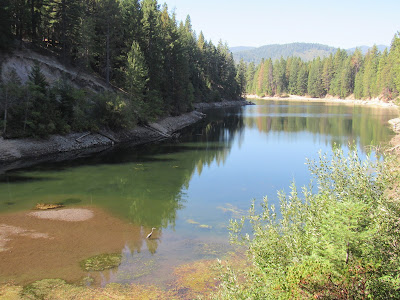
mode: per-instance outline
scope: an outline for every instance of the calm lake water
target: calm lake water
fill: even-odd
[[[229,250],[227,226],[230,218],[238,218],[248,210],[252,199],[260,200],[265,196],[276,203],[278,190],[289,191],[289,186],[294,179],[298,186],[309,184],[310,176],[304,161],[318,157],[318,151],[329,152],[334,143],[345,145],[354,141],[363,154],[366,146],[389,141],[393,133],[388,127],[387,120],[399,116],[397,110],[379,108],[344,106],[323,103],[258,101],[257,105],[208,111],[206,120],[184,131],[179,142],[167,142],[132,148],[126,145],[93,156],[65,162],[43,164],[24,169],[10,171],[0,176],[0,210],[1,214],[30,210],[37,203],[63,203],[68,207],[80,207],[95,206],[132,225],[141,229],[142,235],[126,238],[125,246],[120,249],[124,260],[119,268],[101,273],[99,285],[111,282],[164,283],[174,267],[199,259],[211,259],[223,256]],[[143,239],[152,227],[156,228],[154,240],[148,241]],[[9,278],[2,273],[0,281],[5,281]],[[18,273],[12,278],[18,282]],[[58,277],[63,278],[62,269]],[[75,251],[81,251],[78,244]]]

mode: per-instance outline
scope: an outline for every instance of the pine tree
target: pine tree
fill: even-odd
[[[0,7],[0,50],[2,50],[6,49],[10,47],[13,39],[12,30],[11,32],[12,20],[12,11],[11,0],[3,0],[3,1]]]
[[[96,35],[98,38],[97,45],[99,53],[98,69],[104,76],[107,85],[109,85],[113,75],[113,64],[115,63],[114,58],[119,58],[119,50],[117,47],[119,41],[122,33],[121,23],[119,19],[120,11],[118,2],[115,0],[102,0],[97,7],[95,18],[96,22]]]
[[[254,62],[252,62],[248,65],[246,75],[246,83],[247,81],[246,89],[247,93],[251,94],[255,94],[257,92],[253,89],[254,75],[255,77],[256,68]]]
[[[240,89],[236,92],[241,96],[239,97],[244,97],[246,93],[246,84],[247,86],[246,78],[247,66],[245,62],[241,59],[237,67],[237,70],[236,81],[238,85],[238,89]]]
[[[2,108],[4,112],[3,125],[3,136],[7,136],[7,126],[9,109],[14,105],[15,105],[21,96],[21,90],[20,86],[21,84],[21,80],[14,69],[9,70],[6,75],[6,79],[1,85],[1,92],[0,103]]]
[[[307,93],[308,79],[308,73],[307,66],[304,64],[303,64],[300,69],[298,73],[298,75],[296,87],[297,94],[301,96],[305,95]]]
[[[341,71],[340,84],[340,92],[339,96],[343,99],[350,95],[351,94],[353,90],[352,86],[353,86],[352,74],[351,63],[351,57],[349,57],[344,63]]]
[[[394,37],[392,43],[390,51],[390,54],[393,66],[393,75],[395,82],[397,90],[398,91],[400,92],[400,33],[397,33]]]
[[[146,101],[151,102],[151,107],[153,107],[155,111],[160,112],[163,108],[161,86],[162,88],[164,77],[165,79],[163,65],[164,60],[163,53],[163,44],[160,35],[161,31],[160,22],[160,15],[159,6],[156,0],[144,0],[141,4],[142,16],[141,25],[142,23],[143,39],[142,43],[140,46],[143,51],[149,72],[149,76],[148,87],[149,93]]]
[[[324,93],[322,82],[322,68],[320,59],[319,56],[316,60],[315,58],[311,64],[311,66],[310,71],[308,79],[308,86],[307,90],[309,95],[312,97],[322,97]]]
[[[331,53],[330,56],[323,61],[322,81],[324,90],[325,93],[329,93],[332,79],[334,74],[333,57]]]
[[[127,66],[126,75],[126,83],[125,87],[128,92],[130,100],[137,105],[140,106],[143,101],[146,90],[146,86],[148,79],[148,70],[145,62],[145,58],[140,48],[138,43],[134,41],[128,54]]]
[[[300,67],[300,59],[293,59],[292,63],[291,64],[288,80],[288,92],[291,94],[297,94],[297,83],[298,75]]]
[[[376,91],[376,86],[379,56],[378,50],[375,44],[367,53],[365,59],[364,73],[363,80],[363,97],[367,98],[371,98],[375,96],[376,96],[377,92]]]
[[[265,88],[264,84],[265,80],[264,67],[264,60],[262,60],[257,71],[257,83],[256,94],[261,97],[265,96]]]

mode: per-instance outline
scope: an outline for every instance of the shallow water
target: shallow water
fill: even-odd
[[[305,162],[307,158],[317,158],[319,150],[328,152],[335,143],[345,145],[354,141],[363,154],[367,145],[389,141],[393,134],[386,124],[388,120],[398,116],[397,110],[306,102],[258,101],[256,106],[213,110],[208,112],[206,120],[184,131],[179,142],[167,142],[132,148],[128,144],[92,156],[71,161],[41,164],[29,168],[10,171],[0,176],[0,224],[3,215],[20,214],[34,207],[36,203],[62,203],[67,207],[95,207],[119,220],[121,224],[115,225],[115,230],[124,230],[124,235],[117,231],[118,243],[114,238],[103,242],[116,244],[104,246],[101,251],[116,251],[122,254],[122,262],[119,268],[90,275],[96,278],[95,284],[103,285],[110,282],[168,284],[168,275],[179,265],[200,259],[213,259],[222,256],[230,250],[227,227],[230,218],[238,218],[246,212],[252,199],[260,200],[267,195],[271,202],[277,202],[276,190],[288,189],[293,178],[299,187],[309,183],[310,177]],[[24,283],[44,277],[45,271],[28,279],[26,275],[9,271],[0,272],[0,281],[12,280]],[[79,243],[74,249],[74,257],[78,257],[99,254],[99,247],[81,249]],[[51,272],[53,276],[73,280],[88,275],[83,271],[77,276],[67,276],[60,266],[58,273]],[[151,240],[144,239],[153,227],[157,228]],[[50,254],[42,251],[34,256],[39,260]],[[75,231],[85,235],[85,226],[81,225]],[[135,234],[128,234],[130,229]]]

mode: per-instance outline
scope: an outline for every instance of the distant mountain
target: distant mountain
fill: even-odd
[[[272,60],[294,56],[299,57],[305,61],[310,61],[317,57],[325,57],[335,53],[338,48],[315,43],[291,43],[289,44],[275,44],[262,46],[257,48],[241,46],[242,47],[234,47],[230,49],[236,62],[240,61],[241,58],[246,62],[255,62],[257,65],[263,58],[266,59],[271,58]],[[361,51],[365,54],[370,47],[366,46],[360,46]],[[388,46],[382,45],[378,45],[378,50],[382,52]],[[350,53],[354,52],[356,48],[346,49]]]
[[[242,46],[238,46],[236,47],[231,47],[230,50],[233,54],[234,53],[244,51],[256,49],[256,47]]]
[[[259,63],[263,57],[266,59],[271,58],[272,60],[279,59],[282,57],[286,58],[293,56],[297,56],[301,58],[306,61],[311,60],[319,56],[322,57],[328,56],[330,53],[334,53],[338,48],[331,47],[326,45],[310,43],[292,43],[288,44],[275,44],[262,46],[258,48],[236,52],[233,52],[233,54],[235,61],[239,61],[242,59],[247,62],[252,62]]]
[[[359,48],[363,54],[366,54],[367,52],[371,47],[363,45],[363,46],[354,47],[354,48],[347,49],[348,52],[352,53],[357,49],[355,48]],[[378,50],[381,52],[382,52],[386,49],[388,49],[388,51],[390,47],[389,47],[385,45],[377,45]]]

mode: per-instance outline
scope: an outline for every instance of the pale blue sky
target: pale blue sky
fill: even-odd
[[[231,47],[236,46],[258,46],[275,43],[279,44],[295,42],[302,42],[319,43],[342,48],[349,48],[357,46],[379,44],[389,45],[395,33],[400,30],[400,0],[333,0],[329,1],[305,0],[215,0],[168,0],[164,1],[159,0],[160,4],[167,3],[170,11],[176,7],[177,20],[184,20],[188,13],[191,17],[193,29],[198,33],[202,30],[206,38],[216,43],[221,39]]]

